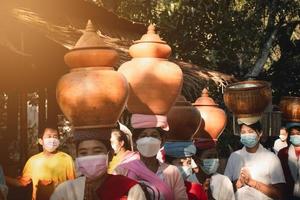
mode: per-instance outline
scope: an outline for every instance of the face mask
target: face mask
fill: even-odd
[[[248,133],[246,134],[241,134],[241,136],[240,140],[243,145],[249,148],[251,148],[255,146],[258,142],[257,135],[256,133]]]
[[[121,146],[116,145],[118,144],[111,144],[112,149],[113,149],[115,154],[116,154],[120,151],[121,147]]]
[[[279,137],[281,141],[285,141],[287,139],[287,135],[279,135]]]
[[[138,151],[145,157],[151,157],[156,156],[158,152],[160,149],[161,141],[159,139],[151,137],[145,137],[138,139],[136,142]]]
[[[96,155],[77,157],[76,160],[76,164],[80,172],[87,177],[87,178],[92,180],[96,178],[107,170],[108,156],[106,155],[100,154],[102,155]]]
[[[49,152],[54,152],[58,147],[60,142],[59,141],[57,138],[46,138],[44,139],[43,140],[43,145],[44,149],[48,151]]]
[[[178,168],[183,178],[184,179],[185,179],[191,175],[193,174],[192,168],[188,166],[179,166]]]
[[[200,166],[203,171],[204,172],[209,175],[216,173],[217,170],[219,166],[219,159],[203,159],[201,164]]]
[[[290,141],[293,145],[298,146],[300,146],[300,135],[291,135],[290,137]]]

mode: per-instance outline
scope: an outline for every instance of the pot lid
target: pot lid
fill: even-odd
[[[100,37],[97,33],[96,29],[95,29],[93,24],[92,24],[91,20],[88,20],[85,30],[83,34],[79,39],[75,45],[73,49],[76,50],[76,49],[89,48],[109,48],[109,46],[105,44],[104,39]]]
[[[148,29],[147,33],[142,36],[140,40],[134,41],[134,43],[144,43],[142,42],[149,43],[151,42],[156,43],[161,43],[166,44],[166,42],[162,40],[161,39],[159,35],[155,33],[155,26],[152,24],[151,23],[148,27]]]
[[[179,95],[176,100],[175,104],[172,106],[192,106],[192,104],[188,101],[187,101],[185,97],[181,95]]]
[[[192,104],[195,106],[218,106],[218,104],[216,104],[214,100],[210,97],[209,98],[209,93],[207,89],[205,87],[202,91],[201,97],[200,97],[195,101],[196,102]]]

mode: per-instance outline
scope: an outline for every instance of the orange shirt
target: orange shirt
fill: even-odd
[[[37,191],[38,185],[42,184],[44,186],[44,190],[48,186],[46,185],[51,186],[51,193],[58,184],[67,180],[74,179],[75,177],[74,163],[72,157],[67,154],[62,152],[58,152],[51,156],[47,156],[42,152],[33,156],[27,161],[23,170],[22,176],[19,180],[21,184],[26,185],[32,182],[33,186],[32,199],[33,200],[39,199],[37,197]]]

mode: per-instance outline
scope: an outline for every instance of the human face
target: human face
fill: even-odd
[[[159,132],[155,129],[146,129],[142,131],[138,137],[137,141],[136,142],[137,146],[137,150],[140,152],[141,156],[149,158],[157,159],[155,157],[159,151],[159,150],[161,147],[161,137]]]
[[[107,153],[108,153],[106,146],[100,141],[96,140],[86,140],[79,143],[77,151],[76,165],[81,173],[85,176],[86,176],[88,180],[94,180],[101,177],[107,172],[108,161],[108,157]]]
[[[119,137],[116,132],[112,132],[110,140],[111,146],[114,151],[115,154],[117,154],[121,149],[124,145],[124,141],[119,141]]]
[[[259,141],[262,134],[260,133],[258,133],[250,127],[246,125],[242,125],[241,130],[241,138],[240,140],[243,145],[248,149],[253,149],[257,147]]]
[[[282,128],[281,130],[280,128],[280,133],[279,137],[281,141],[286,141],[287,137],[288,137],[288,133],[287,133],[286,129]]]
[[[196,158],[196,162],[198,166],[200,166],[201,169],[205,174],[210,175],[216,173],[217,170],[219,166],[219,162],[218,155],[216,148],[212,148],[203,151],[199,158]]]
[[[81,142],[80,142],[77,149],[77,153],[78,157],[87,156],[95,155],[99,155],[103,154],[104,155],[108,154],[108,151],[106,147],[101,141],[95,140],[86,140]]]
[[[59,145],[59,136],[57,131],[53,129],[47,128],[46,128],[43,134],[42,138],[39,138],[39,144],[43,146],[44,152],[52,153],[55,152]]]

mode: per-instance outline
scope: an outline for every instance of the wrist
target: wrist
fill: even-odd
[[[256,181],[252,179],[248,182],[248,184],[247,185],[251,187],[256,189],[257,185],[257,181]]]

